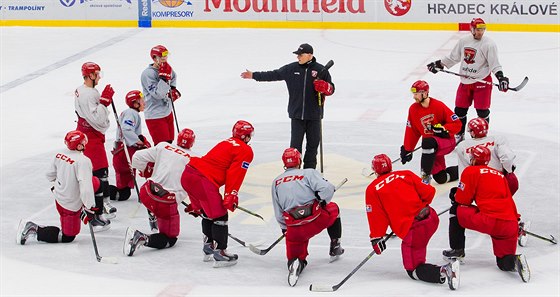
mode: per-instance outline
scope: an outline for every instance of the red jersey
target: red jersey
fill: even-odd
[[[191,157],[189,165],[195,168],[218,187],[225,185],[225,193],[230,193],[233,191],[238,191],[243,181],[250,164],[253,159],[253,152],[251,147],[241,140],[233,137],[220,142],[214,147],[203,157]]]
[[[370,234],[371,239],[385,236],[388,225],[394,231],[396,235],[402,239],[406,236],[416,216],[420,210],[430,204],[434,197],[436,191],[433,186],[424,184],[419,177],[409,170],[404,170],[400,171],[394,171],[380,176],[376,179],[367,187],[365,197],[367,217],[369,222]]]
[[[469,166],[463,171],[455,198],[456,202],[463,205],[471,205],[474,200],[480,211],[480,212],[491,217],[504,220],[516,220],[519,216],[517,212],[516,206],[512,198],[507,181],[502,173],[499,171],[487,166]]]
[[[452,111],[442,102],[436,99],[430,97],[429,107],[425,108],[419,103],[415,103],[410,106],[406,126],[404,140],[404,148],[408,151],[413,151],[420,137],[432,137],[433,133],[431,127],[437,124],[441,124],[449,133],[451,138],[461,130],[462,124],[457,115]]]

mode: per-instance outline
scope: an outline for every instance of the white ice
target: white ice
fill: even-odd
[[[501,271],[496,267],[489,236],[467,231],[467,263],[461,266],[461,288],[453,293],[445,286],[410,280],[402,266],[399,239],[390,239],[387,252],[372,258],[334,294],[309,292],[309,284],[337,284],[371,251],[364,207],[364,190],[371,180],[360,175],[362,168],[368,167],[373,156],[383,152],[396,159],[402,141],[407,108],[413,102],[408,88],[417,79],[427,80],[431,86],[431,95],[453,107],[458,78],[444,73],[431,74],[424,68],[427,63],[448,53],[462,33],[441,31],[258,30],[240,29],[165,29],[35,28],[0,27],[1,68],[0,79],[1,141],[0,296],[323,296],[328,294],[350,296],[436,296],[446,295],[497,296],[560,295],[559,246],[531,237],[527,246],[517,250],[527,256],[532,275],[531,283],[522,283],[518,275]],[[125,109],[124,96],[129,90],[140,88],[140,74],[150,61],[148,53],[152,45],[163,44],[171,50],[169,61],[179,75],[177,86],[184,95],[176,104],[179,126],[193,128],[198,136],[194,151],[202,154],[230,133],[232,124],[240,118],[252,122],[257,130],[252,142],[255,158],[240,193],[241,205],[264,216],[265,223],[237,210],[230,217],[230,233],[246,241],[269,246],[281,233],[273,218],[269,192],[272,179],[283,170],[279,155],[289,144],[289,120],[286,112],[287,94],[284,82],[264,83],[240,79],[239,74],[245,70],[271,70],[296,60],[292,53],[303,41],[313,44],[318,62],[336,61],[331,71],[337,92],[327,99],[324,123],[324,176],[335,184],[346,176],[350,180],[336,195],[335,200],[341,207],[345,253],[339,261],[328,264],[328,238],[325,232],[310,241],[309,263],[295,288],[288,287],[284,242],[264,256],[257,255],[230,240],[229,251],[240,254],[239,264],[230,268],[215,269],[202,261],[200,221],[181,212],[181,232],[177,246],[166,250],[139,249],[132,258],[122,255],[122,245],[126,227],[132,226],[148,233],[147,218],[142,208],[135,217],[129,217],[137,206],[135,193],[127,202],[115,203],[119,213],[108,231],[96,234],[101,255],[118,257],[119,265],[96,263],[87,227],[71,244],[44,244],[32,240],[24,246],[15,244],[15,229],[19,219],[30,219],[42,225],[59,225],[58,217],[44,172],[56,150],[63,147],[63,135],[76,127],[72,91],[81,84],[80,65],[89,60],[101,65],[104,75],[99,88],[110,82],[116,91],[115,100],[118,111]],[[531,80],[522,91],[502,93],[494,90],[491,112],[491,133],[506,135],[518,156],[517,165],[521,187],[515,199],[523,219],[532,221],[532,232],[560,237],[559,200],[559,157],[560,39],[558,33],[509,33],[488,31],[486,35],[497,41],[504,72],[514,87],[527,75]],[[448,248],[446,214],[441,216],[439,228],[429,244],[428,262],[442,264],[441,251]],[[438,211],[450,207],[446,192],[452,185],[435,185],[438,191],[432,206]],[[419,172],[420,153],[416,153],[411,164],[394,166]],[[112,146],[116,125],[111,114],[112,127],[107,134],[107,150]],[[450,156],[447,164],[456,163],[455,156]],[[468,117],[476,116],[472,108]]]

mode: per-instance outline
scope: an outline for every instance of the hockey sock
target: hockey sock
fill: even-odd
[[[201,223],[202,227],[202,231],[203,233],[206,237],[206,242],[204,243],[212,243],[214,240],[212,232],[212,226],[213,224],[211,220],[204,218],[202,218],[202,222]]]
[[[177,239],[176,237],[171,238],[168,236],[164,234],[160,233],[150,234],[148,240],[145,245],[152,248],[161,249],[172,247],[176,243]]]
[[[59,228],[54,226],[49,226],[43,227],[39,226],[37,230],[37,240],[40,241],[51,243],[58,243],[59,241],[59,236],[61,236],[61,233]]]
[[[327,228],[327,231],[329,235],[330,239],[337,239],[341,238],[342,229],[340,216],[338,217],[331,226]]]
[[[489,118],[490,110],[488,109],[476,109],[477,114],[479,118],[481,118],[485,119],[488,124],[489,122]]]
[[[433,166],[435,161],[435,154],[437,150],[438,147],[437,142],[434,138],[426,138],[422,140],[422,145],[421,168],[424,173],[428,175],[432,173]]]
[[[456,216],[456,204],[454,204],[450,210],[449,227],[449,241],[451,249],[464,249],[465,245],[465,228],[461,227],[458,222],[458,218]],[[454,213],[450,212],[455,207]]]
[[[459,133],[461,135],[465,133],[465,131],[467,123],[467,118],[468,108],[455,107],[454,111],[455,113],[459,118],[462,124],[461,129]]]
[[[505,271],[515,271],[515,255],[506,255],[506,256],[499,258],[501,257],[496,257],[496,263],[500,270]]]
[[[431,283],[441,283],[441,270],[440,266],[435,265],[431,264],[420,264],[414,271],[412,274],[415,274],[419,280],[420,280]],[[414,279],[414,278],[409,271],[409,276]]]
[[[212,230],[212,234],[216,243],[216,249],[221,249],[219,250],[227,249],[228,237],[228,218],[227,213],[226,215],[221,217],[214,220],[213,221]]]
[[[445,170],[448,176],[448,182],[450,182],[458,180],[459,176],[458,175],[458,166],[451,166],[447,168]]]

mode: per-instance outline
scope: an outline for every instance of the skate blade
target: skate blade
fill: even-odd
[[[213,254],[208,254],[210,255],[204,255],[203,258],[203,262],[209,262],[214,261],[213,256]]]
[[[340,257],[340,255],[335,255],[337,256],[330,256],[329,263],[331,263],[337,261]]]
[[[220,268],[232,266],[236,264],[237,264],[237,260],[233,260],[235,261],[214,261],[213,268]]]

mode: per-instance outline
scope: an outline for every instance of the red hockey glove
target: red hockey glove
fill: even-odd
[[[224,195],[223,206],[228,210],[232,212],[237,208],[238,202],[238,198],[236,190],[231,193],[227,194]]]
[[[167,82],[167,81],[171,80],[172,70],[171,66],[166,62],[162,62],[159,69],[159,73],[158,74],[160,78]]]
[[[169,92],[168,91],[168,96],[172,101],[176,101],[177,100],[181,97],[181,93],[174,87],[172,86]]]
[[[151,146],[150,142],[142,135],[140,135],[138,136],[139,140],[136,144],[137,148],[140,149],[150,148]]]
[[[108,106],[110,105],[113,99],[114,91],[110,84],[106,86],[102,92],[100,99],[100,103],[107,107]]]
[[[184,211],[189,214],[196,218],[202,214],[200,209],[194,209],[192,205],[193,204],[188,204],[187,207],[185,207]]]
[[[152,176],[153,172],[153,171],[155,164],[154,162],[148,162],[145,169],[143,171],[139,171],[139,175],[142,177],[146,178],[146,179]]]
[[[386,244],[384,240],[384,238],[380,237],[379,238],[375,238],[371,240],[372,247],[376,254],[380,255],[386,248]]]
[[[325,96],[329,96],[333,94],[333,86],[329,83],[323,80],[319,80],[316,80],[313,82],[315,90],[325,95]]]
[[[99,209],[95,207],[93,207],[90,209],[83,207],[81,212],[80,219],[84,222],[82,223],[86,224],[94,218],[95,212]]]

